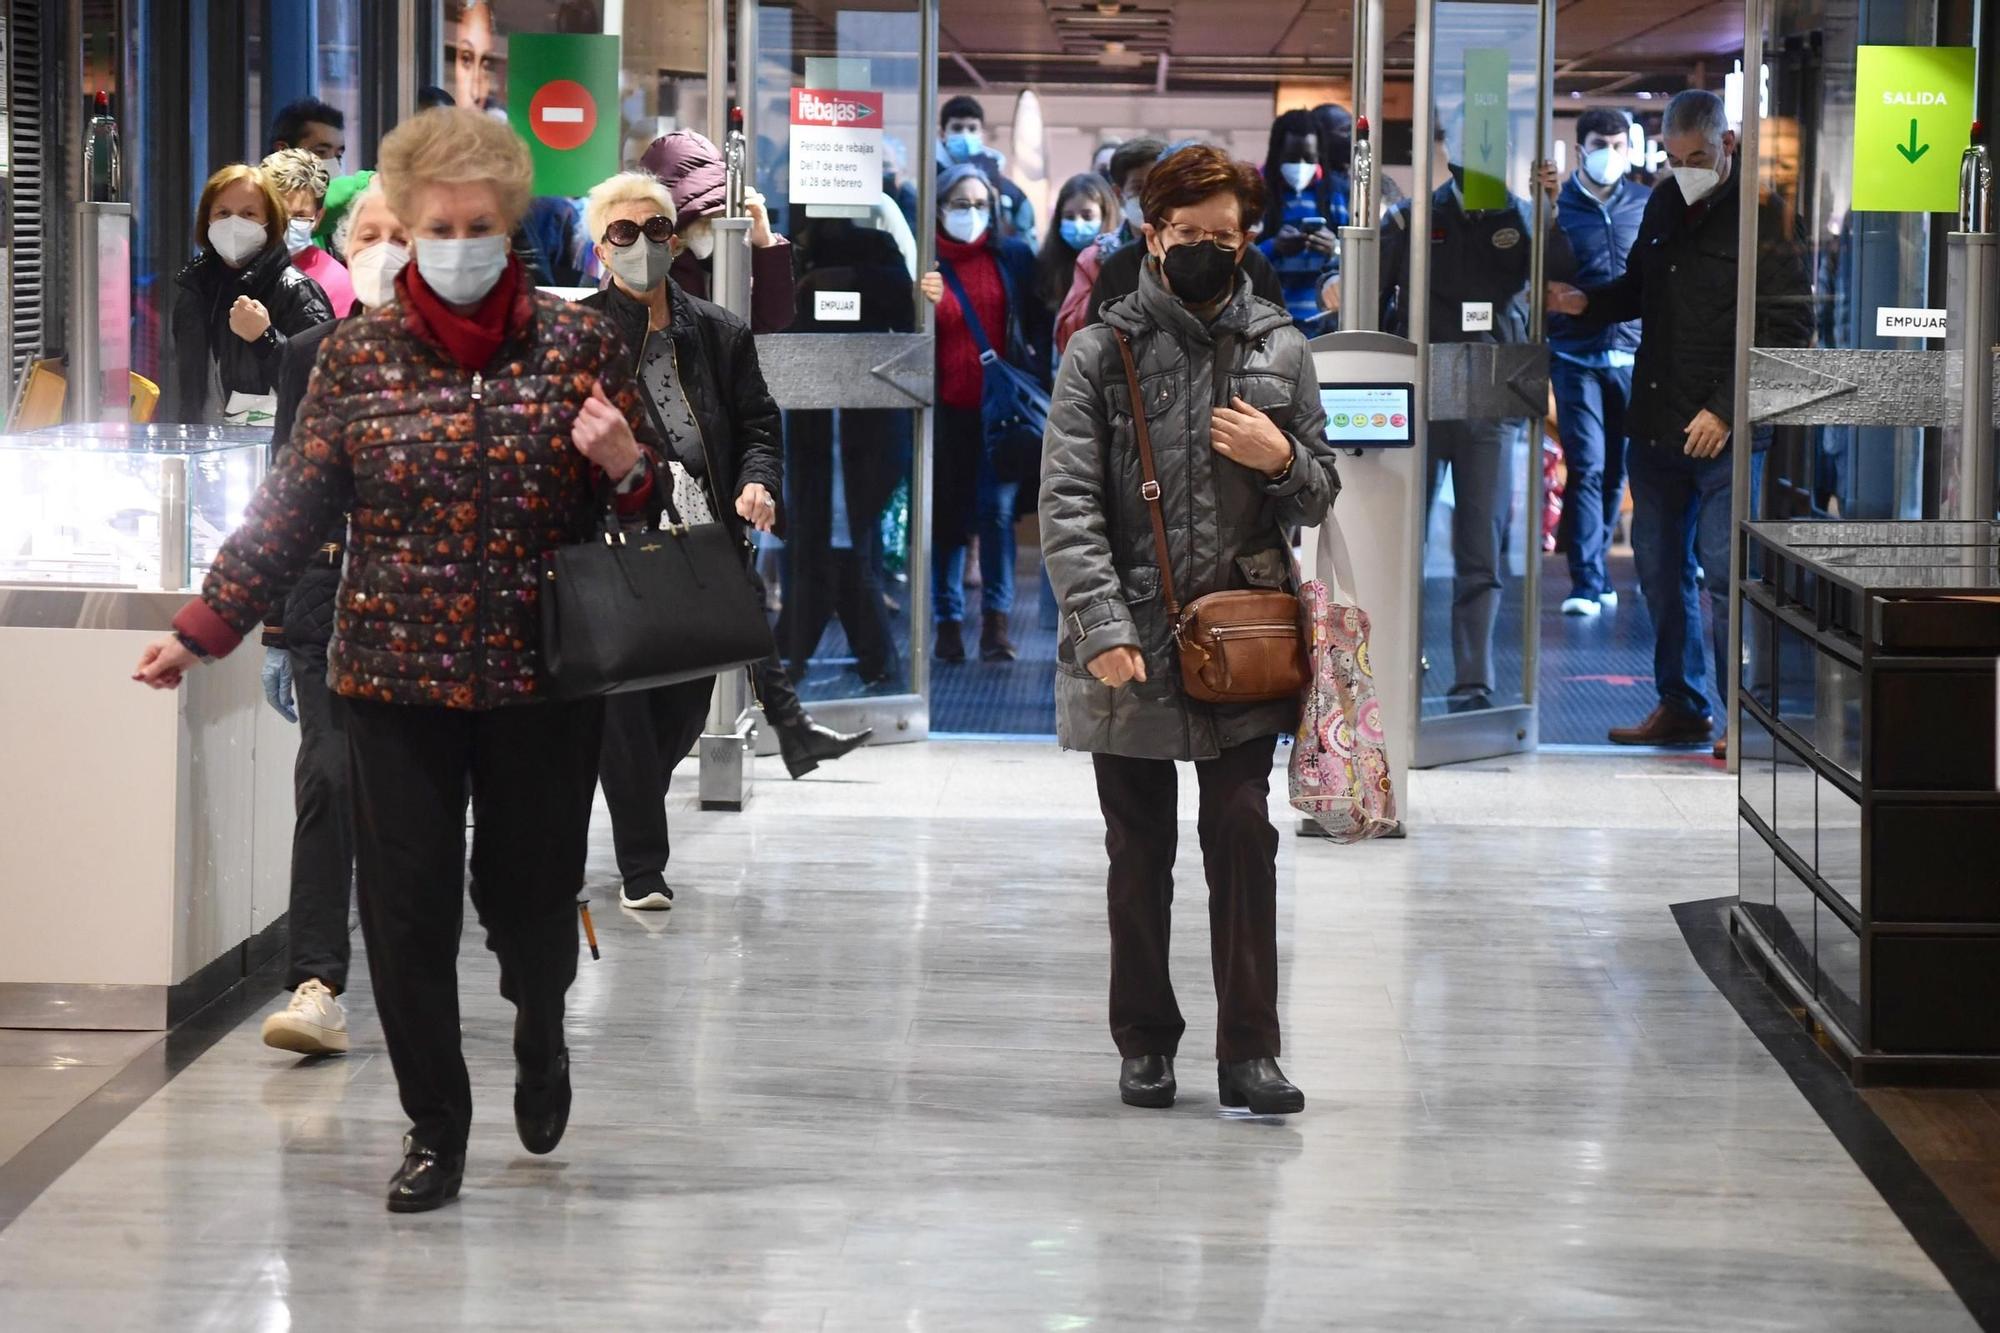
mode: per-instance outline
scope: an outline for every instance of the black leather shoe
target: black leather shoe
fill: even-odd
[[[435,1210],[458,1196],[463,1181],[465,1158],[463,1151],[449,1154],[418,1145],[407,1136],[403,1144],[405,1155],[402,1166],[392,1178],[387,1199],[387,1210],[397,1213],[415,1213]]]
[[[517,1079],[514,1097],[514,1104],[517,1132],[523,1145],[531,1154],[544,1155],[553,1151],[562,1140],[570,1113],[572,1097],[568,1055],[566,1051],[557,1057],[553,1071],[531,1084]]]
[[[1301,1112],[1306,1104],[1302,1092],[1287,1080],[1273,1057],[1243,1061],[1218,1063],[1220,1099],[1223,1107],[1246,1108],[1258,1115],[1286,1115]]]
[[[867,742],[872,736],[872,728],[852,733],[841,733],[818,723],[802,711],[789,721],[774,724],[782,757],[789,774],[795,780],[815,770],[822,763],[837,760]]]
[[[936,624],[934,655],[938,661],[946,663],[963,663],[966,656],[962,622],[954,620],[939,620]]]
[[[1157,1055],[1123,1058],[1119,1083],[1122,1102],[1130,1106],[1154,1109],[1169,1108],[1175,1103],[1177,1088],[1172,1057]]]

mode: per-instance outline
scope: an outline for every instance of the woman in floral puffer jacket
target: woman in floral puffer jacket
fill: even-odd
[[[434,1209],[458,1194],[473,1103],[460,1043],[455,961],[461,927],[466,792],[473,800],[472,897],[500,965],[500,991],[517,1005],[515,1124],[529,1152],[553,1151],[565,1130],[571,1097],[563,1004],[577,967],[577,913],[599,749],[600,703],[546,700],[538,615],[540,560],[551,548],[589,538],[604,492],[630,513],[650,504],[653,465],[634,436],[644,414],[623,342],[603,317],[533,289],[507,243],[529,200],[532,170],[526,146],[504,126],[472,110],[435,109],[402,124],[382,143],[380,171],[392,210],[409,223],[417,251],[391,302],[330,333],[281,459],[170,636],[148,646],[137,679],[170,689],[196,661],[228,652],[268,613],[344,509],[351,519],[330,659],[331,686],[346,700],[356,823],[357,889],[380,1021],[412,1128],[387,1201],[392,1212]]]

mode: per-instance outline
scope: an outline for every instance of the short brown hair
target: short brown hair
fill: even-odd
[[[289,221],[289,210],[274,188],[267,174],[258,168],[238,162],[221,168],[208,179],[199,198],[195,223],[196,236],[204,245],[215,197],[237,183],[246,182],[254,186],[263,197],[267,213],[266,226],[267,244],[274,244],[282,238]]]
[[[1235,159],[1222,149],[1198,143],[1181,149],[1161,159],[1148,175],[1140,198],[1146,220],[1158,225],[1170,211],[1202,202],[1219,194],[1232,194],[1240,203],[1243,228],[1253,228],[1263,216],[1267,194],[1260,172],[1250,164]]]
[[[482,112],[460,107],[437,107],[403,121],[383,139],[377,168],[392,211],[413,228],[417,220],[416,196],[429,187],[488,183],[496,189],[508,231],[521,221],[532,198],[533,166],[528,147],[509,126]]]

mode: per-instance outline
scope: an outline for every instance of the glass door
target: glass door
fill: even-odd
[[[927,304],[917,296],[916,278],[931,265],[932,106],[935,101],[936,0],[864,0],[836,11],[799,2],[755,7],[753,95],[744,99],[753,180],[770,208],[772,225],[792,242],[797,280],[796,316],[788,329],[759,337],[760,360],[785,416],[787,526],[782,541],[763,554],[780,653],[814,715],[843,730],[874,727],[877,741],[922,739],[928,732],[928,446],[934,355]]]
[[[1420,709],[1416,763],[1426,767],[1533,748],[1537,739],[1535,689],[1539,609],[1540,436],[1547,404],[1548,356],[1543,339],[1543,283],[1554,202],[1538,181],[1535,164],[1550,157],[1553,4],[1502,0],[1422,0],[1419,9],[1415,142],[1430,148],[1413,154],[1415,189],[1384,223],[1383,290],[1389,328],[1418,343],[1426,364],[1424,507],[1422,514]]]

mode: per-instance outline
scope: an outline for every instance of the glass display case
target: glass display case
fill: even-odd
[[[83,423],[0,437],[0,583],[47,583],[180,590],[197,585],[223,541],[238,524],[266,469],[270,430],[151,424]]]

